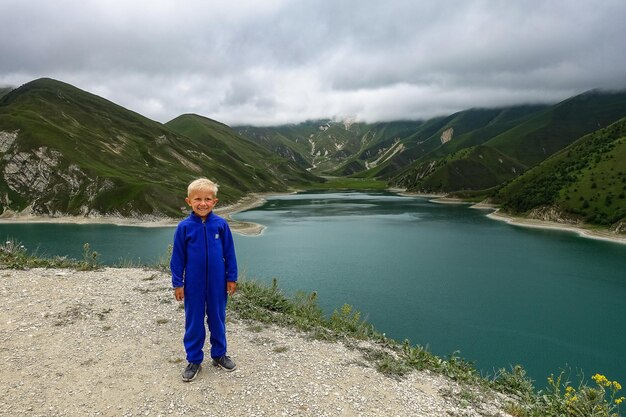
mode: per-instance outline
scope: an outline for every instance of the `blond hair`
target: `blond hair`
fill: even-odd
[[[218,189],[218,185],[212,181],[206,178],[198,178],[189,184],[188,189],[188,196],[190,196],[193,192],[201,190],[208,190],[213,193],[214,196],[217,196]]]

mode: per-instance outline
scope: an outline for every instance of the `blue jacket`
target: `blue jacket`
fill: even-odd
[[[226,281],[236,281],[238,273],[233,238],[227,221],[211,212],[204,221],[192,211],[189,216],[178,224],[174,237],[174,243],[170,266],[172,274],[172,287],[180,287],[184,286],[188,289],[205,292],[221,291],[225,292]]]

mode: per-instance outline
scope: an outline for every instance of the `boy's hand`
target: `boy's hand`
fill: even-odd
[[[184,287],[178,287],[174,288],[174,295],[176,300],[178,301],[182,301],[184,298]]]
[[[232,296],[236,291],[237,283],[235,282],[227,281],[227,287],[226,289],[229,296]]]

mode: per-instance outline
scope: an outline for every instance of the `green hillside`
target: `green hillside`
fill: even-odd
[[[398,176],[395,180],[396,185],[406,188],[414,187],[425,193],[444,192],[456,192],[470,190],[487,190],[514,178],[523,170],[523,166],[513,159],[490,147],[480,145],[475,147],[464,149],[444,158],[422,163]]]
[[[317,120],[297,124],[269,127],[238,126],[234,128],[240,134],[276,153],[299,164],[317,174],[334,175],[349,175],[364,170],[368,163],[375,161],[398,140],[413,133],[422,123],[413,121],[404,121],[370,124],[345,121]]]
[[[555,220],[583,221],[587,223],[618,227],[621,222],[623,229],[626,221],[626,117],[607,127],[585,136],[502,188],[495,196],[495,201],[499,202],[505,210],[517,214],[531,215],[532,217],[551,216]]]
[[[523,106],[504,109],[497,115],[487,110],[462,112],[447,121],[445,125],[422,145],[420,151],[424,154],[411,164],[396,172],[390,181],[393,185],[416,191],[442,192],[472,190],[487,195],[491,188],[511,179],[537,164],[582,136],[626,116],[626,92],[609,92],[591,91],[549,107],[535,106]],[[461,153],[462,157],[449,157],[477,143],[488,147],[500,155],[496,158],[485,158],[477,160],[472,152]],[[435,148],[435,137],[448,128],[454,128],[454,135],[450,141]],[[464,126],[464,133],[456,134],[464,124],[457,124],[467,119],[475,123]],[[475,121],[487,120],[490,114],[495,117],[482,127],[471,129],[481,125]]]
[[[147,215],[164,216],[180,216],[186,187],[189,181],[199,176],[213,178],[221,184],[220,198],[226,202],[231,202],[251,191],[272,190],[286,190],[291,177],[303,181],[307,173],[298,178],[293,167],[282,167],[277,162],[274,176],[266,174],[260,166],[255,179],[251,169],[257,159],[247,161],[236,158],[217,158],[216,151],[217,142],[193,140],[167,127],[104,99],[64,83],[49,79],[40,79],[21,86],[2,97],[0,103],[0,210],[26,211],[38,214],[112,215],[135,216]],[[233,145],[244,140],[233,134],[229,139]],[[225,172],[232,175],[220,177]]]
[[[461,112],[463,116],[456,120],[450,122],[448,126],[454,129],[455,135],[451,141],[441,145],[426,155],[426,159],[445,157],[462,149],[482,144],[488,141],[533,117],[542,111],[546,109],[546,105],[524,106],[517,106],[499,109],[486,109]],[[470,126],[459,126],[458,123],[462,122],[473,115],[484,123],[478,124],[474,123]]]
[[[233,127],[238,134],[258,144],[264,148],[288,160],[292,161],[305,169],[312,167],[312,157],[310,154],[310,145],[307,140],[301,138],[291,139],[275,129],[270,128],[247,126]]]
[[[378,178],[387,180],[399,170],[403,170],[408,165],[426,153],[425,148],[430,146],[432,138],[453,116],[430,119],[426,121],[388,122],[369,125],[367,133],[363,137],[363,144],[362,149],[358,154],[344,162],[347,169],[337,169],[334,173],[341,175],[351,175],[358,178]],[[355,171],[357,167],[361,168]]]
[[[533,166],[572,143],[584,135],[607,126],[616,121],[626,116],[626,91],[618,92],[608,92],[593,90],[568,99],[549,108],[537,116],[499,135],[486,143],[529,167]]]
[[[546,107],[544,106],[512,106],[514,107],[491,109],[471,109],[459,112],[444,118],[438,118],[426,121],[420,129],[412,135],[403,140],[406,150],[389,161],[386,166],[380,168],[375,172],[366,173],[369,177],[373,174],[387,179],[394,183],[398,181],[393,177],[401,177],[412,165],[416,167],[436,161],[463,150],[486,142],[498,134],[533,116]],[[444,143],[444,131],[448,136],[448,141]],[[408,186],[415,189],[416,183]],[[462,185],[460,183],[457,189],[461,189]],[[483,175],[489,175],[488,171]]]
[[[222,181],[234,184],[239,188],[247,190],[258,189],[258,184],[264,184],[264,190],[283,189],[288,184],[303,184],[320,181],[319,179],[301,168],[295,163],[267,150],[255,143],[238,135],[233,129],[221,123],[199,115],[187,114],[178,117],[164,124],[169,128],[191,139],[199,146],[209,146],[211,150],[209,156],[217,163],[214,175]]]
[[[396,160],[398,166],[406,164],[405,159],[396,157],[404,153],[406,138],[412,136],[423,127],[423,121],[394,121],[362,125],[363,134],[360,139],[360,150],[350,158],[345,159],[339,167],[329,174],[343,176],[350,175],[363,178],[372,178],[379,177],[379,171],[388,165],[390,160]]]
[[[324,173],[334,169],[345,161],[345,159],[357,153],[361,147],[362,123],[350,123],[336,122],[329,120],[315,120],[296,124],[261,128],[249,126],[239,126],[234,128],[237,132],[269,150],[297,163],[302,167],[318,174]]]
[[[448,156],[465,149],[484,143],[544,110],[546,105],[526,105],[495,109],[471,109],[443,117],[439,117],[423,121],[397,121],[368,124],[326,120],[312,121],[282,126],[266,127],[238,126],[234,129],[251,140],[315,173],[334,176],[349,176],[357,178],[390,180],[402,173],[412,164],[419,166]],[[448,129],[451,133],[451,140],[442,144],[442,133]]]

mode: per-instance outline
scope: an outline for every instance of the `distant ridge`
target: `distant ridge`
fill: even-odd
[[[234,126],[235,130],[246,137],[320,175],[347,176],[384,179],[394,186],[420,192],[483,192],[486,196],[491,189],[509,181],[584,135],[606,126],[626,116],[626,91],[591,90],[553,105],[523,105],[492,109],[478,108],[465,110],[448,116],[413,122],[363,123],[346,124],[341,121],[322,120],[272,127]],[[448,135],[447,141],[442,140],[443,135]]]

